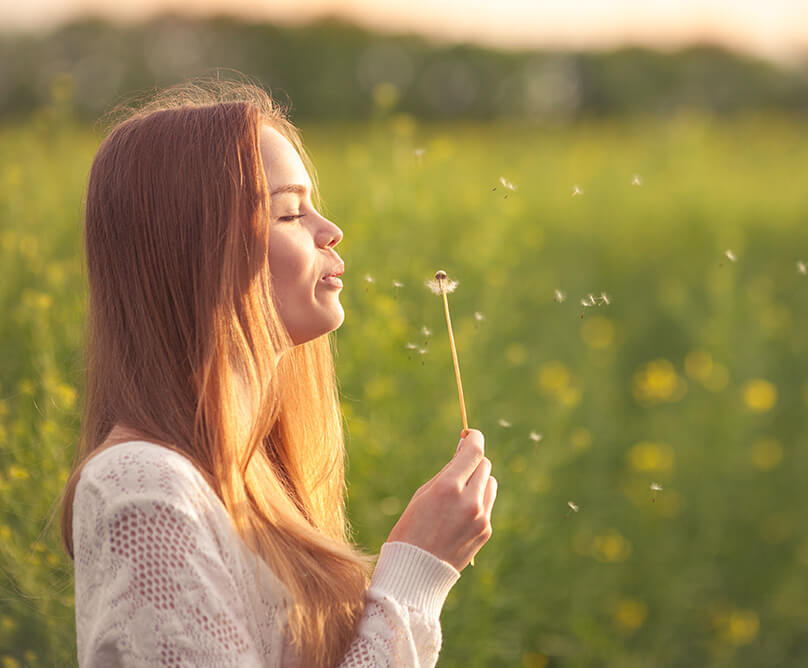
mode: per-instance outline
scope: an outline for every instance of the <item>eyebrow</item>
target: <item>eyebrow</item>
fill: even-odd
[[[286,193],[292,193],[304,195],[309,191],[306,186],[299,184],[287,184],[276,189],[271,192],[269,196]]]

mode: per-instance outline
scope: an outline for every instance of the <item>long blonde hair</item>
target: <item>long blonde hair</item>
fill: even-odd
[[[374,558],[354,546],[345,513],[344,443],[329,336],[293,346],[273,305],[268,259],[270,199],[258,142],[262,124],[272,125],[294,145],[315,180],[298,132],[266,91],[250,83],[206,82],[187,83],[161,92],[146,103],[128,109],[101,144],[92,165],[86,198],[85,243],[89,289],[86,341],[86,388],[79,446],[62,501],[62,539],[72,559],[72,500],[83,465],[99,450],[116,422],[184,455],[196,466],[222,501],[243,541],[275,572],[290,592],[287,632],[304,665],[334,666],[342,658],[358,628]]]

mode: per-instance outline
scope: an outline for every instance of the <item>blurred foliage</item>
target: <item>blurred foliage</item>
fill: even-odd
[[[549,128],[525,124],[423,124],[407,114],[392,114],[365,124],[305,124],[303,133],[319,173],[326,213],[344,229],[346,321],[335,336],[348,443],[348,508],[359,543],[377,551],[416,488],[442,467],[455,452],[460,420],[441,302],[423,286],[439,267],[461,283],[450,300],[470,423],[483,430],[499,488],[491,539],[451,592],[442,615],[442,666],[667,666],[797,666],[807,654],[808,533],[805,529],[808,381],[808,194],[799,175],[808,159],[805,123],[775,115],[590,121]],[[0,661],[10,666],[75,664],[72,565],[60,551],[56,526],[44,529],[73,457],[82,395],[82,352],[86,291],[81,246],[81,206],[89,166],[100,136],[62,116],[63,95],[27,122],[0,128],[0,341]]]
[[[788,69],[706,45],[671,53],[635,48],[598,52],[563,52],[494,50],[475,46],[438,44],[413,35],[379,35],[336,19],[295,26],[251,23],[224,15],[203,20],[167,15],[128,28],[91,18],[72,22],[46,34],[0,33],[0,117],[20,117],[48,102],[54,82],[74,87],[73,110],[81,118],[94,119],[127,92],[161,87],[192,76],[230,69],[251,75],[293,101],[295,119],[368,119],[392,107],[423,119],[515,117],[544,122],[588,116],[673,115],[684,110],[727,114],[775,109],[808,112],[808,63]]]

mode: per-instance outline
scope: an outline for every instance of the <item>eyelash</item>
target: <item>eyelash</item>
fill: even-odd
[[[290,222],[293,220],[298,219],[304,217],[304,214],[294,214],[296,215],[283,216],[278,219],[279,221],[284,222]]]

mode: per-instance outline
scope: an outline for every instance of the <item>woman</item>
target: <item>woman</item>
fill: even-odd
[[[85,239],[89,286],[85,411],[76,463],[65,490],[61,533],[75,565],[77,642],[80,665],[317,666],[435,665],[442,640],[438,616],[451,586],[491,534],[490,515],[497,491],[479,431],[464,432],[454,458],[415,494],[375,559],[352,544],[344,507],[344,445],[329,336],[345,318],[339,299],[343,265],[336,251],[343,232],[318,212],[316,183],[297,131],[264,91],[248,84],[215,84],[170,88],[117,124],[102,143],[91,167],[86,204]]]

